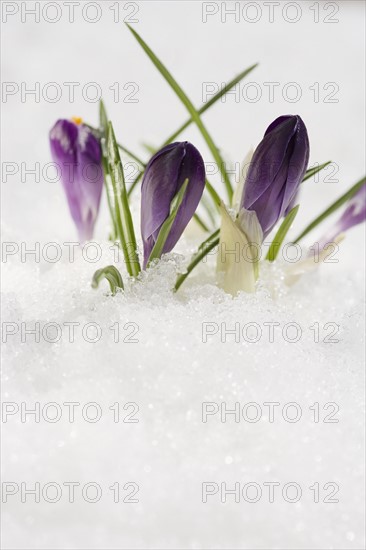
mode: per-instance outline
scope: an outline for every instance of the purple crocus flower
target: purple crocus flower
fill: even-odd
[[[164,246],[163,253],[168,253],[173,249],[193,215],[200,201],[205,185],[205,169],[203,160],[198,150],[191,143],[187,142],[175,142],[164,147],[153,156],[147,165],[142,182],[141,193],[141,231],[144,249],[144,268],[146,268],[147,262],[155,243],[162,225],[168,217],[170,213],[171,202],[187,178],[190,180],[183,200]]]
[[[51,152],[53,159],[61,171],[61,179],[66,195],[71,215],[77,228],[80,242],[92,239],[94,227],[98,213],[103,185],[103,172],[101,164],[101,144],[90,128],[83,124],[81,120],[76,118],[71,121],[63,119],[58,120],[49,133]]]
[[[297,115],[284,115],[273,121],[266,131],[263,139],[254,152],[248,171],[241,201],[241,208],[255,211],[263,231],[264,238],[268,235],[278,220],[286,214],[294,202],[298,189],[306,170],[309,158],[309,142],[306,128],[301,118]]]
[[[342,215],[336,223],[332,227],[319,241],[319,251],[323,250],[328,244],[334,242],[340,234],[345,232],[354,226],[358,225],[366,220],[366,183],[361,186],[361,187],[348,202],[346,207]]]

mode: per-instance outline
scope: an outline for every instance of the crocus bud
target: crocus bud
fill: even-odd
[[[260,248],[263,238],[262,230],[255,212],[246,210],[243,207],[237,217],[235,212],[234,217],[232,217],[222,202],[220,206],[221,216],[221,223],[220,238],[217,262],[218,284],[223,289],[234,296],[240,291],[244,291],[249,293],[255,291],[255,283],[258,277],[260,252]]]
[[[335,242],[338,236],[344,233],[354,226],[355,226],[365,221],[366,217],[366,182],[353,196],[348,202],[346,207],[341,217],[325,235],[319,240],[319,251],[323,250],[329,243]]]
[[[366,221],[366,182],[353,196],[349,201],[341,217],[332,227],[317,243],[310,248],[307,258],[297,263],[292,265],[286,270],[285,277],[285,283],[290,286],[298,281],[301,276],[317,269],[322,262],[334,251],[334,248],[329,250],[328,244],[337,245],[344,239],[346,231],[355,226]]]
[[[54,162],[58,165],[61,173],[61,179],[66,195],[71,215],[77,228],[80,241],[83,242],[92,238],[94,227],[98,213],[103,185],[103,172],[101,164],[101,144],[90,128],[83,124],[80,119],[67,120],[61,119],[56,122],[49,134],[51,151]]]
[[[247,174],[242,197],[241,206],[248,210],[254,210],[262,228],[264,239],[270,232],[276,223],[288,210],[295,198],[307,167],[309,156],[309,142],[306,128],[301,118],[297,115],[286,115],[278,118],[267,128],[263,139],[255,151]]]
[[[186,192],[163,249],[163,253],[168,253],[173,249],[193,215],[200,201],[205,185],[205,169],[203,160],[198,150],[188,142],[175,142],[164,147],[153,156],[147,165],[142,182],[141,193],[141,228],[144,250],[144,269],[146,265],[159,233],[161,227],[170,214],[171,202],[185,181],[189,180]]]

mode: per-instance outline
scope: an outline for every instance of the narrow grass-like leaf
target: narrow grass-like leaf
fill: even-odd
[[[134,160],[139,164],[140,164],[143,169],[144,167],[145,169],[146,165],[143,160],[130,150],[126,148],[126,147],[119,143],[117,143],[117,144],[121,151],[122,151],[128,156]]]
[[[185,195],[189,181],[187,178],[178,192],[171,201],[169,217],[165,221],[161,227],[157,239],[148,259],[147,266],[155,259],[159,259],[161,257],[165,243],[169,235],[169,234]]]
[[[220,197],[210,182],[206,179],[205,185],[208,193],[209,193],[214,202],[217,209],[219,209],[219,207],[222,201]]]
[[[174,291],[177,291],[191,272],[203,259],[213,248],[219,244],[219,236],[220,230],[218,229],[205,240],[199,247],[196,253],[192,257],[191,261],[187,267],[187,271],[184,273],[178,276],[176,283],[174,287]]]
[[[101,99],[99,103],[99,128],[101,132],[102,133],[106,133],[108,129],[108,119],[107,114],[103,100]]]
[[[99,130],[101,134],[108,132],[108,118],[105,106],[103,101],[101,98],[99,105]],[[145,167],[145,163],[134,153],[130,150],[118,142],[118,147],[127,155],[138,163],[143,167]]]
[[[205,184],[207,191],[211,197],[217,209],[218,209],[221,202],[221,198],[220,197],[212,185],[207,179]],[[143,172],[142,170],[135,178],[130,187],[128,191],[128,197],[130,197],[134,189],[142,177],[143,176]],[[202,203],[206,209],[206,204]]]
[[[266,260],[273,262],[276,258],[283,242],[297,214],[300,205],[298,205],[292,208],[283,221],[274,238],[271,244],[266,256]]]
[[[147,143],[142,143],[143,146],[147,153],[149,153],[151,155],[155,154],[155,151],[156,153],[158,149],[154,147],[154,146]]]
[[[251,66],[240,73],[233,79],[223,86],[220,91],[216,94],[205,104],[198,110],[198,114],[202,114],[206,111],[220,99],[225,95],[237,84],[255,68],[259,65],[256,63]],[[166,145],[174,141],[178,136],[181,132],[182,133],[193,121],[192,117],[183,124],[161,144],[161,146],[156,148],[148,144],[143,144],[145,148],[150,154],[154,154],[154,153],[162,148]],[[132,183],[128,191],[128,195],[130,196],[142,176],[141,172],[135,179]]]
[[[123,168],[112,124],[109,121],[107,143],[107,151],[109,170],[111,177],[114,193],[115,215],[118,236],[120,240],[126,264],[126,268],[131,276],[137,276],[141,270],[138,257],[136,239],[125,184]]]
[[[102,280],[106,279],[109,283],[112,295],[116,295],[117,289],[124,289],[122,277],[120,273],[116,267],[112,265],[110,265],[95,271],[91,284],[92,288],[97,288]]]
[[[312,221],[300,234],[293,242],[296,243],[298,242],[313,229],[325,219],[339,208],[344,204],[365,184],[366,178],[364,177],[354,185],[325,210],[325,211]]]
[[[206,111],[214,104],[225,95],[237,84],[242,80],[253,70],[258,66],[258,63],[251,66],[240,73],[230,81],[221,88],[219,92],[218,92],[197,111],[199,115],[203,114]],[[165,140],[161,147],[162,147],[174,141],[180,133],[182,133],[193,121],[192,117],[183,124],[172,134]]]
[[[102,158],[102,165],[104,177],[104,183],[106,191],[108,207],[110,213],[112,228],[111,240],[115,240],[117,236],[117,228],[115,216],[115,206],[113,186],[111,176],[109,170],[109,166],[107,158],[103,153]]]
[[[209,229],[206,224],[202,219],[196,212],[193,217],[197,223],[205,232],[209,232]]]
[[[130,197],[132,193],[142,177],[144,171],[140,171],[132,182],[128,190],[128,197]]]
[[[112,231],[110,237],[113,242],[117,237],[117,227],[115,217],[115,213],[114,194],[111,176],[109,172],[109,167],[107,155],[106,140],[108,125],[107,113],[102,99],[99,104],[99,129],[102,154],[102,165],[104,177],[104,184],[106,192],[108,206],[110,214],[112,226]]]
[[[216,209],[214,210],[211,203],[208,198],[207,195],[207,188],[206,191],[203,195],[201,201],[202,206],[204,207],[213,228],[214,227],[216,226],[216,216],[215,218]]]
[[[224,164],[218,149],[213,141],[211,136],[202,121],[198,112],[191,101],[168,70],[134,29],[127,25],[129,29],[156,67],[162,75],[185,106],[189,113],[192,119],[196,124],[207,144],[216,162],[223,177],[229,200],[231,202],[233,191],[228,175],[225,169]]]
[[[315,167],[308,169],[305,173],[304,177],[302,181],[303,182],[309,179],[315,175],[326,167],[331,164],[332,161],[327,161],[327,162]]]

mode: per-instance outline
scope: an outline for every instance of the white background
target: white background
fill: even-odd
[[[310,165],[332,159],[340,168],[334,177],[339,183],[317,184],[309,181],[303,194],[302,213],[303,219],[317,213],[344,189],[362,177],[364,169],[364,55],[364,2],[317,3],[320,22],[315,24],[316,13],[313,2],[298,2],[295,9],[287,1],[274,8],[274,23],[269,22],[269,7],[259,3],[243,12],[246,2],[241,3],[240,21],[229,15],[223,24],[224,8],[204,22],[201,2],[142,2],[138,4],[135,27],[170,70],[197,106],[202,103],[203,82],[225,83],[243,69],[256,62],[260,64],[243,83],[256,82],[261,86],[262,98],[254,104],[244,98],[254,97],[254,88],[240,89],[239,104],[234,96],[228,96],[226,103],[218,102],[205,116],[206,125],[228,161],[241,162],[251,146],[256,146],[269,123],[280,114],[298,113],[307,124],[311,145]],[[55,120],[60,117],[80,116],[90,123],[98,125],[98,105],[84,100],[80,91],[89,81],[100,84],[109,113],[121,141],[143,156],[141,141],[158,145],[187,118],[185,109],[158,73],[122,22],[113,24],[112,2],[100,2],[100,21],[94,24],[83,21],[82,6],[75,7],[75,22],[70,25],[66,8],[59,1],[61,20],[53,24],[43,21],[34,25],[32,15],[25,16],[27,23],[20,23],[21,9],[3,25],[3,82],[23,83],[31,89],[39,81],[41,92],[49,81],[58,83],[62,90],[61,100],[53,104],[43,99],[37,104],[31,95],[22,104],[19,93],[3,104],[3,161],[12,162],[41,163],[42,168],[49,159],[47,135]],[[30,176],[23,186],[15,175],[2,187],[8,214],[14,229],[22,224],[37,237],[73,237],[74,233],[60,186],[45,182],[34,185]],[[192,126],[179,138],[191,140],[202,152],[206,162],[212,160],[198,131]],[[283,89],[290,81],[301,85],[302,98],[291,104],[283,99]],[[128,81],[138,84],[137,103],[124,103],[122,98],[133,89],[122,90]],[[339,103],[323,103],[324,99],[334,88],[322,89],[330,82],[335,82],[340,90],[333,96]],[[80,82],[71,106],[64,82]],[[110,88],[117,81],[121,85],[121,101],[115,104]],[[273,103],[268,101],[269,89],[264,82],[278,82]],[[309,89],[316,81],[320,87],[320,102],[314,103],[314,91]],[[119,14],[120,19],[127,18],[134,8],[122,9]],[[97,12],[91,7],[85,12],[88,18],[96,17]],[[45,17],[55,17],[56,12],[49,7]],[[324,23],[325,18],[338,19],[339,23]],[[106,229],[98,226],[98,236],[103,237]],[[52,214],[45,224],[45,217],[52,208]],[[248,23],[244,18],[252,20],[259,17],[256,23]],[[235,3],[228,2],[227,9],[233,9]],[[300,19],[291,24],[284,19]],[[290,88],[288,93],[292,97],[296,89]],[[339,7],[338,13],[333,14],[335,5]]]
[[[18,414],[4,422],[3,480],[21,483],[78,481],[99,483],[103,489],[103,500],[92,506],[78,497],[73,505],[63,498],[58,504],[22,502],[18,493],[3,506],[3,548],[242,548],[363,548],[363,476],[364,330],[362,300],[364,280],[363,225],[352,230],[342,244],[337,264],[322,267],[288,291],[273,282],[282,271],[264,273],[264,286],[256,295],[231,298],[213,286],[215,270],[202,267],[177,297],[170,292],[176,269],[168,263],[150,274],[145,282],[112,299],[102,288],[95,291],[89,287],[94,270],[112,261],[107,242],[108,216],[104,201],[95,234],[108,258],[96,264],[84,262],[79,254],[75,263],[21,262],[16,254],[3,268],[3,320],[18,323],[98,322],[103,328],[103,339],[94,345],[77,338],[73,345],[63,339],[54,345],[14,335],[4,347],[2,400],[25,404],[98,401],[103,409],[103,421],[91,425],[78,417],[75,423],[21,422]],[[283,16],[294,18],[293,3],[281,2],[271,24],[263,1],[254,3],[263,13],[257,24],[229,17],[224,23],[219,12],[203,23],[201,2],[150,2],[139,2],[134,27],[161,58],[196,105],[201,105],[203,82],[225,82],[256,61],[261,65],[245,80],[260,84],[263,96],[256,104],[230,96],[203,116],[226,160],[241,163],[249,148],[257,145],[269,123],[280,114],[298,113],[307,125],[311,147],[310,164],[332,160],[340,167],[334,183],[310,180],[303,185],[301,207],[293,235],[364,174],[364,2],[295,2],[302,15],[297,23],[289,23]],[[32,87],[57,81],[65,93],[56,104],[15,95],[2,102],[2,161],[43,165],[50,161],[48,132],[57,119],[76,115],[96,126],[98,105],[85,101],[77,90],[74,104],[69,102],[63,82],[99,83],[119,140],[146,158],[142,142],[158,144],[186,118],[185,110],[123,24],[113,22],[112,2],[100,2],[101,20],[94,24],[82,20],[80,7],[75,9],[75,23],[69,23],[64,2],[58,2],[62,16],[59,23],[35,22],[30,15],[23,24],[19,12],[2,25],[2,80]],[[76,234],[60,184],[17,175],[3,179],[2,194],[3,239],[26,243],[31,249],[35,241],[75,241]],[[214,496],[206,506],[201,503],[201,482],[299,482],[305,494],[299,503],[222,503]],[[265,416],[259,423],[220,423],[218,417],[203,425],[200,412],[204,401],[235,403],[298,402],[304,411],[301,422],[293,424],[279,420],[272,425]],[[265,338],[258,344],[222,342],[218,336],[202,343],[202,323],[262,323],[275,320],[282,325],[294,320],[303,327],[303,337],[295,345],[278,338],[272,345]],[[113,504],[108,486],[135,480],[140,486],[138,505]],[[337,482],[341,487],[338,504],[313,504],[308,487],[315,483]],[[140,405],[139,424],[111,423],[110,405],[135,401]],[[339,424],[313,423],[309,407],[315,402],[340,404]],[[113,344],[112,323],[137,322],[139,344]],[[339,344],[313,343],[313,322],[339,324]],[[137,82],[139,103],[114,103],[110,85]],[[280,92],[288,82],[299,82],[303,95],[296,104],[285,101]],[[179,138],[193,141],[208,162],[211,156],[193,125]],[[332,81],[339,85],[338,103],[325,103],[323,86]],[[279,82],[273,104],[269,102],[267,82]],[[305,240],[310,245],[327,227],[327,222]],[[194,245],[184,238],[176,249],[187,253]],[[321,101],[315,102],[311,86],[320,83]],[[331,15],[336,4],[338,23],[324,23],[324,18]],[[315,24],[313,6],[319,6],[320,22]],[[120,9],[121,19],[132,11]]]

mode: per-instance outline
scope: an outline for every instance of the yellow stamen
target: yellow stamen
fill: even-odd
[[[71,119],[75,124],[80,125],[83,121],[84,120],[80,117],[75,117],[74,115]]]

